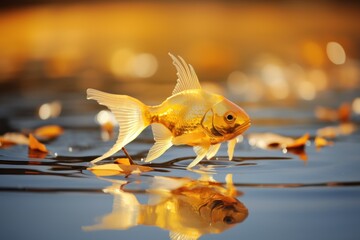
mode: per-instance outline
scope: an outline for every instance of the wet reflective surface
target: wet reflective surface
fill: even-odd
[[[41,120],[37,115],[37,110],[46,100],[27,102],[25,97],[9,105],[2,101],[1,110],[4,114],[2,132],[18,131],[29,132],[38,127],[48,124],[55,124],[63,127],[64,133],[53,140],[43,141],[49,150],[47,154],[29,151],[27,145],[12,145],[0,149],[0,163],[1,235],[6,239],[147,239],[152,236],[157,239],[176,239],[180,236],[205,239],[233,238],[240,239],[358,239],[360,232],[357,227],[360,214],[360,190],[359,131],[333,139],[333,145],[318,149],[314,145],[314,138],[318,129],[330,124],[317,121],[313,114],[314,106],[295,105],[290,107],[282,107],[261,109],[251,106],[244,106],[256,122],[236,148],[233,161],[228,161],[225,147],[220,149],[216,159],[202,162],[191,171],[185,168],[195,157],[191,147],[175,146],[152,163],[146,165],[152,167],[153,171],[127,175],[97,176],[87,169],[89,161],[100,155],[113,145],[113,141],[103,141],[100,127],[95,118],[99,109],[77,95],[64,95],[58,98],[63,108],[61,115],[56,118]],[[252,147],[247,140],[250,133],[273,132],[296,138],[307,132],[311,135],[300,156],[296,151],[285,152],[280,149],[264,149]],[[137,165],[145,165],[142,160],[153,143],[150,129],[146,129],[135,141],[127,145],[127,150]],[[114,157],[102,163],[113,163],[112,159],[125,156],[124,152],[118,152]],[[82,105],[89,108],[81,113],[76,106]],[[358,127],[357,119],[355,115],[351,121]],[[270,112],[279,118],[269,117]],[[307,160],[301,158],[304,153]]]

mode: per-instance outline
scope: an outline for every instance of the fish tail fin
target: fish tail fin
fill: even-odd
[[[100,104],[105,106],[109,108],[114,115],[119,124],[119,134],[116,142],[113,147],[101,156],[91,161],[92,164],[111,156],[137,137],[150,123],[150,119],[149,108],[144,104],[138,100],[129,96],[125,95],[121,95],[111,94],[89,88],[87,91],[87,99],[91,99],[95,100]]]

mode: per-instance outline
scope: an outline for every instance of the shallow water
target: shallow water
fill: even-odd
[[[27,146],[21,145],[0,149],[0,204],[1,239],[169,239],[169,232],[181,232],[187,229],[186,222],[191,222],[191,227],[199,230],[202,239],[360,239],[360,231],[357,226],[360,219],[360,168],[359,131],[347,136],[337,137],[333,145],[317,150],[312,141],[317,129],[329,125],[318,121],[313,117],[313,105],[257,108],[250,106],[245,107],[255,121],[248,133],[270,131],[298,138],[308,131],[312,138],[305,150],[308,160],[302,160],[294,153],[284,153],[280,150],[264,150],[252,147],[248,144],[246,134],[243,142],[238,144],[232,162],[228,161],[225,146],[220,149],[216,160],[202,161],[192,172],[185,169],[195,155],[190,147],[173,147],[150,165],[154,171],[126,176],[121,175],[97,177],[88,169],[88,162],[106,151],[113,143],[101,141],[99,128],[94,118],[99,108],[77,108],[89,104],[79,96],[68,95],[61,100],[64,108],[61,117],[44,121],[36,117],[36,109],[44,100],[40,99],[29,102],[24,98],[9,104],[1,100],[1,132],[31,129],[47,124],[59,124],[65,128],[64,134],[45,144],[51,152],[47,156],[33,155],[29,156]],[[231,174],[238,194],[230,197],[237,205],[245,208],[247,212],[240,221],[215,230],[215,224],[204,227],[197,218],[200,212],[193,211],[186,202],[188,198],[196,199],[203,194],[227,190],[226,179],[227,174]],[[200,194],[185,196],[184,189],[177,195],[166,193],[165,182],[172,186],[185,177],[191,185],[204,187],[198,179],[204,176],[195,170],[201,170],[220,184],[213,189],[206,186]],[[143,164],[140,160],[145,157],[152,144],[151,130],[147,129],[136,140],[127,146],[127,150],[138,164]],[[134,220],[140,216],[141,209],[149,210],[158,205],[157,213],[142,223]],[[175,226],[161,227],[161,221],[180,221]],[[165,177],[162,183],[155,188],[154,183],[160,176]],[[102,223],[102,229],[91,229],[91,227]],[[159,210],[170,209],[166,216]],[[125,156],[121,151],[113,158]],[[110,218],[110,223],[104,224],[105,217]],[[162,201],[154,202],[153,195]],[[219,232],[210,234],[211,230]]]

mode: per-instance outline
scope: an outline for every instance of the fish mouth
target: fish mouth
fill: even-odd
[[[242,124],[239,127],[235,132],[234,135],[237,136],[246,131],[251,125],[251,120],[249,119],[247,120]]]

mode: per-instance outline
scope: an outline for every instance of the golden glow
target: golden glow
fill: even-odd
[[[289,85],[288,84],[285,78],[283,70],[280,66],[273,64],[268,64],[263,67],[262,72],[262,79],[264,80],[268,87],[273,97],[277,99],[284,99],[288,97],[290,93]]]
[[[233,94],[237,94],[240,95],[246,93],[249,89],[249,80],[248,78],[243,72],[239,71],[234,71],[230,73],[227,80],[227,84],[229,89]]]
[[[201,80],[215,83],[224,81],[224,76],[229,75],[227,81],[228,89],[238,100],[255,101],[274,99],[282,100],[298,98],[297,85],[298,79],[309,81],[314,85],[316,92],[334,89],[353,89],[359,86],[358,52],[355,47],[358,34],[358,13],[355,8],[343,6],[341,21],[336,21],[338,14],[326,8],[317,8],[321,18],[309,14],[305,7],[291,7],[281,4],[266,3],[241,5],[237,3],[225,4],[220,7],[216,2],[195,5],[179,1],[175,3],[146,1],[124,2],[96,2],[88,4],[79,3],[71,4],[52,4],[30,5],[25,8],[4,9],[0,17],[0,47],[0,83],[19,80],[21,88],[36,87],[36,79],[53,80],[74,79],[73,89],[80,90],[89,87],[107,89],[110,81],[114,80],[121,82],[138,80],[139,84],[122,84],[114,83],[114,87],[129,94],[134,93],[149,98],[144,92],[145,85],[140,81],[153,79],[156,73],[156,84],[164,88],[153,87],[159,91],[158,98],[166,97],[164,89],[170,87],[174,80],[170,75],[174,70],[166,66],[167,58],[166,53],[170,51],[185,58],[190,59]],[[300,65],[304,72],[294,72],[289,66]],[[157,74],[160,62],[164,65],[161,74]],[[260,63],[256,61],[258,56],[266,56]],[[28,82],[33,81],[34,85],[22,83],[25,78]],[[265,17],[268,21],[264,22],[257,21]],[[329,36],[336,41],[329,42]],[[149,86],[155,82],[146,81]],[[302,21],[293,21],[301,17]],[[171,11],[178,8],[182,11]],[[291,19],[284,22],[280,19]],[[240,70],[228,74],[235,69]]]
[[[125,77],[125,81],[127,76],[128,77],[129,77],[131,70],[131,62],[134,56],[134,54],[130,49],[124,48],[125,49],[120,49],[115,51],[112,56],[110,60],[110,69],[113,74],[118,77]]]
[[[248,101],[254,101],[252,102],[258,101],[263,97],[264,93],[264,86],[262,82],[258,78],[252,77],[251,77],[240,71],[234,71],[229,74],[227,81],[227,84],[228,88],[231,93],[240,97]]]
[[[313,100],[316,96],[316,92],[314,84],[308,81],[300,81],[298,85],[298,93],[300,97],[304,100]]]
[[[136,54],[131,50],[126,48],[124,49],[120,49],[115,51],[111,57],[110,62],[110,69],[113,74],[118,77],[123,78],[120,80],[125,80],[130,77],[135,78],[147,78],[153,76],[156,72],[158,67],[158,63],[156,58],[153,54],[145,53]]]
[[[215,83],[209,82],[202,82],[201,84],[203,89],[210,92],[217,94],[224,95],[224,91],[222,87],[219,85]]]
[[[359,114],[360,114],[360,97],[356,97],[358,98],[355,98],[352,104],[352,108],[354,112],[354,113]]]
[[[319,67],[323,65],[325,56],[324,57],[324,52],[321,46],[317,43],[313,41],[308,41],[303,44],[303,56],[306,62],[307,63],[315,67]]]
[[[313,69],[309,71],[308,74],[309,81],[313,83],[316,89],[316,90],[320,91],[325,90],[328,88],[328,79],[327,75],[324,70],[318,69]]]
[[[337,42],[328,42],[326,48],[327,55],[330,61],[335,64],[338,65],[344,64],[346,60],[346,54],[344,48]]]
[[[157,58],[153,55],[148,53],[143,53],[135,56],[132,60],[132,74],[137,77],[143,78],[147,78],[153,76],[157,70],[158,66]]]

